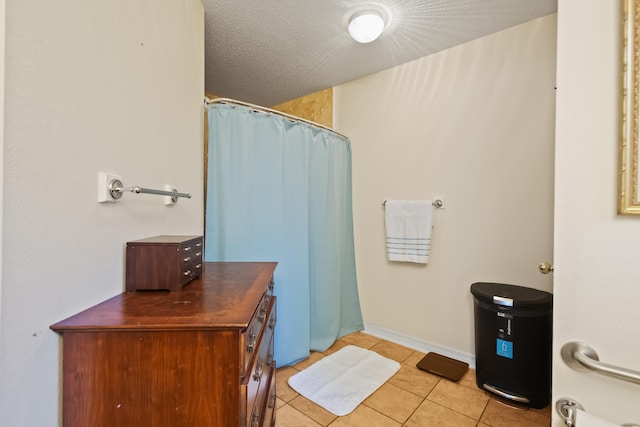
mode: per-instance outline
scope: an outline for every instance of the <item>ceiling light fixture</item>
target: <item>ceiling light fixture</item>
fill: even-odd
[[[351,19],[348,26],[349,33],[354,40],[360,43],[368,43],[377,39],[382,33],[385,27],[385,23],[382,17],[379,13],[371,11],[356,14]]]

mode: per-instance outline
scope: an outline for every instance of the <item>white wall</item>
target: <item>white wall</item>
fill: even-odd
[[[362,308],[367,330],[419,347],[433,345],[445,353],[473,361],[473,307],[469,287],[475,281],[491,281],[522,285],[550,291],[552,278],[537,272],[538,262],[552,260],[553,170],[555,96],[556,15],[550,15],[424,58],[335,88],[335,129],[351,138],[353,150],[353,194],[357,268]],[[384,212],[381,203],[387,199],[429,199],[444,197],[445,209],[435,211],[431,258],[428,266],[388,262],[385,257]]]
[[[555,306],[553,388],[554,401],[561,397],[570,397],[578,401],[592,414],[621,424],[631,422],[640,423],[639,390],[637,385],[592,374],[580,373],[569,369],[560,359],[560,349],[565,342],[576,340],[586,342],[594,348],[603,362],[640,371],[640,310],[640,264],[637,257],[640,252],[640,218],[616,216],[617,186],[617,159],[620,124],[621,2],[594,0],[560,0],[558,8],[558,67],[555,209]],[[554,426],[564,426],[554,412]]]
[[[0,421],[3,426],[58,426],[61,343],[57,335],[48,326],[123,290],[123,257],[125,241],[161,234],[200,234],[203,230],[202,138],[203,60],[203,8],[200,0],[113,0],[101,2],[6,0],[6,18],[2,222],[2,257],[0,339]],[[122,203],[107,205],[97,203],[97,172],[115,172],[123,176],[126,185],[140,185],[153,188],[171,184],[195,197],[166,208],[160,196],[125,194]]]
[[[5,0],[0,0],[0,102],[0,165],[4,165],[4,90],[5,50]],[[3,214],[4,210],[3,203],[4,184],[3,183],[3,166],[0,166],[0,346],[2,343],[2,329],[1,325],[2,313],[2,272],[3,258],[2,235]],[[0,400],[2,397],[2,393],[0,393]]]

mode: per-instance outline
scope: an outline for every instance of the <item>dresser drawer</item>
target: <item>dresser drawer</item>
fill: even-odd
[[[264,328],[269,326],[271,321],[271,330],[273,330],[275,323],[275,302],[276,298],[267,292],[265,292],[246,330],[241,334],[240,345],[241,360],[240,367],[240,376],[245,377],[248,366],[256,350],[259,345],[259,341]]]
[[[276,401],[275,374],[276,370],[275,365],[275,361],[272,361],[268,374],[261,383],[260,391],[252,412],[250,423],[246,426],[253,427],[270,427],[275,425],[275,407]]]
[[[157,236],[151,238],[128,242],[126,248],[126,291],[145,290],[169,290],[174,291],[179,290],[194,279],[201,276],[202,270],[203,242],[202,236]]]
[[[264,316],[259,308],[253,317],[263,320],[259,323],[261,329],[256,341],[255,347],[251,355],[248,369],[243,374],[241,381],[241,403],[244,408],[242,419],[246,420],[247,426],[260,426],[263,418],[263,413],[270,386],[269,380],[274,370],[274,333],[276,321],[276,308],[277,298],[266,293],[261,302],[269,305]]]
[[[269,377],[268,390],[269,390],[265,400],[262,412],[262,423],[259,425],[262,427],[271,427],[275,426],[275,418],[276,410],[275,412],[276,398],[276,383],[275,379],[276,367],[276,363],[274,360],[272,363],[271,376]]]
[[[246,396],[245,404],[247,409],[247,426],[254,426],[259,427],[262,416],[264,405],[268,394],[269,382],[273,368],[273,354],[274,349],[273,344],[273,334],[263,337],[264,341],[261,346],[261,350],[253,365],[250,374],[243,383],[244,393],[240,394]]]

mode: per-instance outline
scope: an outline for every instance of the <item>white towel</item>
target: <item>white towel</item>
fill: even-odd
[[[385,207],[386,247],[388,261],[425,263],[429,261],[431,243],[432,205],[431,200],[386,200]]]

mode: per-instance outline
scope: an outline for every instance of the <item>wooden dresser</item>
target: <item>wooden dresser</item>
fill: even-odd
[[[275,422],[275,362],[273,358],[273,337],[276,320],[276,298],[273,294],[273,273],[277,263],[204,263],[202,275],[178,291],[140,291],[123,293],[51,326],[53,330],[62,335],[63,359],[63,426],[177,427],[181,426],[258,427],[274,426]]]

